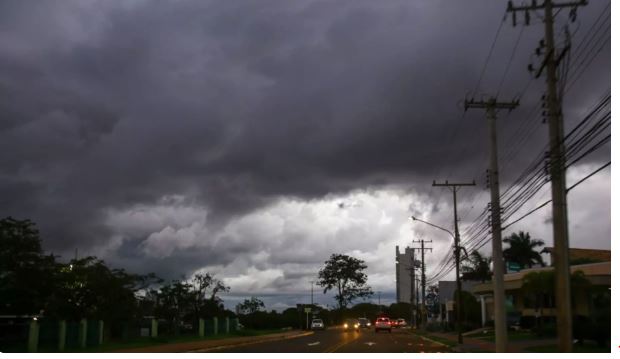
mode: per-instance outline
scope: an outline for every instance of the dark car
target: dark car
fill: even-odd
[[[363,329],[369,329],[371,326],[371,321],[366,318],[358,318],[359,327]]]
[[[359,331],[359,329],[360,325],[358,321],[354,319],[346,319],[343,324],[342,328],[346,331],[353,331],[351,330]]]

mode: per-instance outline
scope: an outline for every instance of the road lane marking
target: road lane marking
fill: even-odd
[[[339,343],[331,347],[327,348],[324,352],[325,353],[329,353],[337,351],[337,350],[346,345],[355,341],[361,337],[361,335],[359,335],[354,338],[350,340],[345,339],[345,341],[341,343]]]
[[[375,345],[377,343],[373,342],[365,342],[367,343],[363,343],[369,346]]]
[[[311,346],[319,345],[320,343],[320,341],[316,341],[318,342],[309,343],[306,345]]]
[[[293,339],[305,336],[313,335],[315,332],[306,332],[308,333],[303,333],[295,335],[279,337],[270,338],[262,340],[240,343],[224,345],[213,347],[189,351],[187,352],[193,353],[206,352],[233,348],[251,345],[283,340]]]

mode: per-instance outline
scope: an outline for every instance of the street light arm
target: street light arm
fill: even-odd
[[[447,232],[453,238],[455,238],[454,234],[450,231],[442,227],[436,225],[429,222],[427,222],[418,218],[416,218],[413,216],[411,216],[412,220],[414,221],[418,221],[426,224],[441,230]]]

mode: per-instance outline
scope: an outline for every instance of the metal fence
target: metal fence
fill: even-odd
[[[0,352],[52,352],[75,351],[88,351],[105,343],[128,343],[142,341],[151,341],[155,344],[174,340],[198,338],[201,334],[206,338],[219,334],[234,333],[237,329],[237,318],[206,318],[200,321],[172,323],[162,319],[146,318],[136,321],[115,322],[107,324],[100,320],[65,321],[56,319],[39,317],[35,319],[25,318],[0,319]]]

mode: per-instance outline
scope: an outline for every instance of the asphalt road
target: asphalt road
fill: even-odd
[[[220,350],[214,352],[245,353],[269,353],[273,352],[294,353],[315,353],[330,352],[375,353],[394,352],[398,353],[427,352],[444,352],[448,351],[445,346],[425,340],[405,329],[393,329],[391,333],[383,332],[375,333],[373,329],[363,329],[359,332],[351,331],[346,332],[339,328],[331,328],[324,331],[318,331],[311,335],[296,338],[239,346]]]

